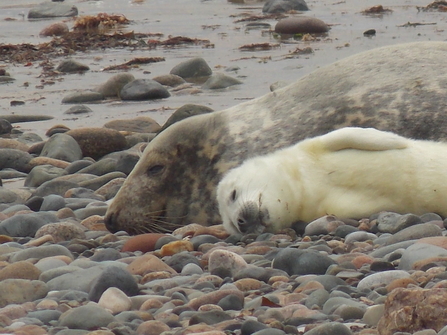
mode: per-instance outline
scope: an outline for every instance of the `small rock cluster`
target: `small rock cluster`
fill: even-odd
[[[118,98],[129,101],[138,101],[169,98],[171,94],[168,90],[170,87],[174,93],[179,94],[195,94],[201,91],[190,82],[198,83],[202,83],[201,89],[223,89],[231,86],[243,84],[239,80],[222,73],[214,73],[203,58],[198,57],[190,59],[179,64],[172,69],[169,74],[156,77],[153,79],[135,79],[133,75],[128,73],[120,73],[110,78],[107,82],[92,90],[74,92],[66,96],[62,99],[62,103],[72,104],[89,103],[103,100],[107,98]],[[88,66],[84,65],[72,60],[64,60],[57,68],[58,71],[67,73],[74,72],[83,72],[89,70]]]

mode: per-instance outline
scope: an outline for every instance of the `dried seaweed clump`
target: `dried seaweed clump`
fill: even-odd
[[[123,15],[119,14],[112,14],[112,15],[105,13],[100,13],[95,16],[91,16],[89,15],[85,16],[81,16],[77,18],[74,24],[73,29],[79,31],[84,31],[97,30],[103,28],[111,28],[120,25],[124,25],[129,24],[130,21]]]
[[[381,5],[377,5],[372,7],[371,7],[361,12],[362,14],[367,15],[373,15],[391,13],[392,11],[391,9],[385,8]]]
[[[418,11],[436,11],[447,12],[447,1],[435,1],[424,7],[417,7]]]

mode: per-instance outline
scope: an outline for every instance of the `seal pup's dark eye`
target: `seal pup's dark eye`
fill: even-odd
[[[233,190],[230,196],[231,201],[235,201],[236,199],[236,190]]]
[[[162,165],[154,165],[150,167],[149,167],[147,171],[147,174],[150,176],[152,176],[160,173],[164,168],[164,166]]]

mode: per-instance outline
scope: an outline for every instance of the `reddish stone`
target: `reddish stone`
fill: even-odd
[[[143,234],[134,236],[128,239],[124,244],[121,251],[124,252],[129,252],[140,251],[144,253],[155,250],[155,244],[161,237],[166,236],[165,234],[153,233]]]
[[[437,256],[433,257],[417,261],[413,263],[412,268],[415,270],[420,270],[428,264],[432,263],[443,262],[447,262],[447,257],[443,256]]]
[[[140,324],[135,332],[139,335],[157,335],[170,330],[170,327],[168,326],[164,323],[160,321],[154,320],[149,320],[151,321],[147,321]]]
[[[78,143],[82,151],[84,157],[90,157],[96,160],[112,152],[124,150],[126,148],[127,144],[126,138],[119,132],[113,129],[101,128],[80,128],[70,130],[65,134],[72,136]]]
[[[188,305],[195,310],[196,310],[201,306],[205,304],[216,304],[223,298],[229,295],[236,295],[239,299],[244,299],[244,295],[241,291],[234,289],[227,289],[223,290],[220,290],[208,293],[201,296],[197,298],[191,300]]]
[[[400,278],[394,280],[386,286],[387,291],[390,292],[397,288],[404,288],[408,287],[408,285],[412,284],[417,286],[418,283],[413,279],[411,278]]]
[[[68,25],[62,22],[57,22],[52,24],[51,24],[43,29],[40,33],[40,36],[60,36],[64,35],[69,32],[69,30]]]
[[[168,272],[172,274],[177,274],[177,272],[154,255],[148,253],[136,258],[132,263],[127,266],[127,269],[131,274],[144,275],[151,272],[157,272],[164,271]]]
[[[351,262],[357,269],[359,269],[365,264],[370,264],[374,262],[375,260],[375,259],[369,256],[365,255],[361,255],[354,258]]]
[[[31,160],[29,164],[33,167],[41,165],[50,165],[63,169],[64,169],[71,163],[60,160],[48,157],[36,157],[32,159]]]
[[[256,279],[248,278],[242,278],[233,283],[239,290],[245,292],[253,290],[259,290],[261,287],[263,283],[260,281]]]
[[[424,243],[434,245],[442,248],[447,249],[447,237],[443,236],[435,236],[433,237],[428,237],[422,238],[417,241],[417,243]]]
[[[161,249],[161,254],[163,257],[166,256],[171,256],[178,253],[185,251],[189,252],[194,250],[194,248],[191,242],[185,240],[181,240],[179,241],[174,241],[164,245]]]
[[[440,288],[433,289],[407,288],[397,288],[388,295],[385,304],[385,311],[383,316],[380,320],[377,328],[380,335],[392,335],[397,332],[403,332],[414,333],[420,330],[429,329],[433,329],[438,332],[447,324],[447,315],[444,310],[447,305],[447,290]]]

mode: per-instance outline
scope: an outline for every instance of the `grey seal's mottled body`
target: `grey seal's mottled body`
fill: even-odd
[[[380,131],[372,128],[345,127],[324,135],[304,140],[294,145],[269,154],[248,159],[241,165],[229,171],[217,186],[217,199],[224,228],[231,234],[268,232],[276,233],[286,228],[291,228],[294,223],[303,221],[308,223],[325,215],[334,215],[340,218],[349,218],[360,219],[382,211],[421,214],[432,212],[447,217],[447,142],[437,142],[408,139],[389,132]]]
[[[317,70],[288,86],[251,101],[243,103],[222,111],[192,117],[172,125],[157,136],[146,148],[141,158],[108,209],[105,220],[110,231],[125,230],[133,234],[146,232],[169,231],[178,226],[194,222],[206,225],[221,223],[216,201],[216,186],[226,171],[241,164],[245,159],[270,152],[296,143],[305,138],[321,135],[336,129],[349,126],[370,127],[393,132],[405,137],[418,139],[447,140],[447,72],[441,71],[447,49],[447,42],[417,42],[379,48],[352,56]]]

